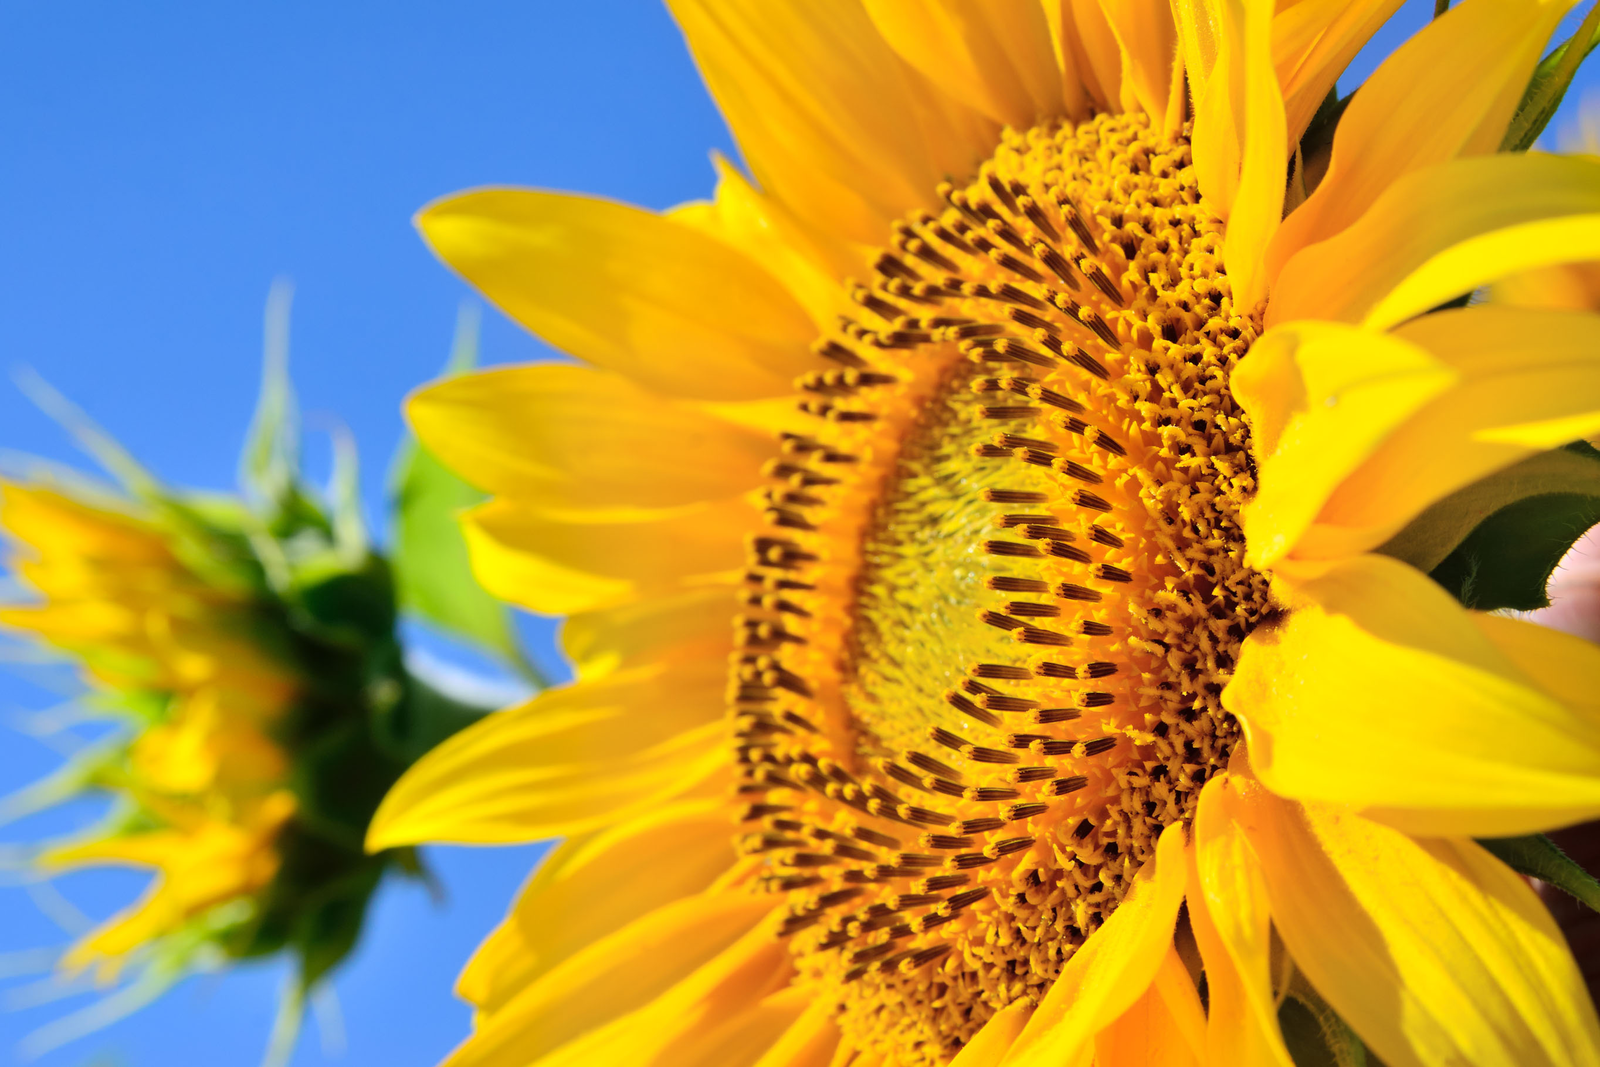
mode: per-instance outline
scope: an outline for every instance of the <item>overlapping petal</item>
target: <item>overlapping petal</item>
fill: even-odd
[[[563,842],[541,863],[519,894],[506,918],[477,950],[458,980],[457,993],[484,1013],[494,1014],[521,990],[588,945],[612,933],[641,916],[674,901],[703,892],[735,863],[725,804],[715,797],[674,801],[636,817]]]
[[[777,452],[772,436],[742,428],[638,387],[626,378],[580,366],[545,364],[491,369],[438,382],[416,394],[407,405],[411,425],[433,453],[481,490],[555,509],[664,508],[739,495],[758,483],[760,465]]]
[[[1222,699],[1244,725],[1254,770],[1266,787],[1286,797],[1345,804],[1414,833],[1501,836],[1547,829],[1600,815],[1600,719],[1589,706],[1564,703],[1562,682],[1546,686],[1519,665],[1538,651],[1507,655],[1440,586],[1401,562],[1368,554],[1332,565],[1322,576],[1296,586],[1286,621],[1258,629],[1246,642],[1234,677]],[[1572,671],[1600,665],[1600,652],[1590,652]],[[1527,642],[1538,644],[1533,624],[1523,624]],[[1570,653],[1572,638],[1549,632]]]
[[[1600,430],[1600,317],[1572,312],[1526,310],[1488,306],[1424,315],[1388,335],[1333,323],[1295,322],[1267,332],[1234,377],[1234,389],[1252,423],[1262,491],[1243,512],[1249,557],[1256,566],[1285,566],[1286,559],[1336,559],[1380,546],[1435,501],[1538,452]]]
[[[1389,1067],[1430,1067],[1466,1063],[1488,1067],[1579,1067],[1600,1062],[1600,1034],[1592,1005],[1559,931],[1526,882],[1475,844],[1465,840],[1415,840],[1394,829],[1333,806],[1291,803],[1258,788],[1240,788],[1233,814],[1261,859],[1275,926],[1295,962],[1319,992]]]
[[[492,593],[541,614],[569,614],[629,602],[648,595],[671,592],[687,584],[706,585],[734,572],[745,561],[744,531],[751,527],[756,512],[748,502],[738,498],[656,512],[623,512],[610,518],[585,513],[578,519],[496,499],[465,514],[462,523],[476,577]]]
[[[1260,858],[1233,809],[1238,803],[1235,775],[1225,774],[1214,779],[1201,792],[1194,827],[1193,869],[1186,898],[1191,925],[1202,953],[1209,994],[1204,1043],[1208,1062],[1243,1067],[1294,1067],[1277,1021],[1278,1003],[1273,986],[1270,906]]]
[[[1490,282],[1528,267],[1599,257],[1600,248],[1584,217],[1600,212],[1600,162],[1585,158],[1506,154],[1454,161],[1417,169],[1391,182],[1359,219],[1332,238],[1304,250],[1282,268],[1268,312],[1269,325],[1299,319],[1329,319],[1364,323],[1374,329],[1386,328]]]
[[[372,821],[367,845],[375,849],[426,840],[489,843],[535,840],[590,829],[637,814],[695,786],[726,765],[720,731],[725,667],[701,662],[670,668],[644,668],[548,691],[521,705],[496,713],[451,737],[411,767],[390,791]]]
[[[1392,183],[1412,171],[1457,158],[1495,152],[1553,29],[1575,0],[1534,0],[1508,5],[1498,0],[1464,0],[1393,52],[1357,92],[1337,127],[1329,167],[1318,189],[1283,223],[1267,253],[1268,285],[1296,252],[1336,235],[1361,217]]]
[[[667,395],[713,400],[735,400],[788,394],[794,375],[814,365],[808,346],[815,331],[809,316],[765,269],[729,244],[658,214],[600,199],[523,189],[482,189],[435,202],[420,213],[416,222],[435,253],[511,316],[557,348]]]
[[[446,1067],[525,1067],[540,1060],[554,1050],[603,1028],[611,1021],[666,995],[749,933],[771,909],[771,901],[739,893],[698,894],[658,907],[608,934],[587,943],[481,1019],[474,1035],[446,1060]]]
[[[1108,920],[1075,952],[1002,1061],[1005,1067],[1013,1067],[1038,1062],[1079,1065],[1091,1054],[1096,1034],[1130,1007],[1155,980],[1170,945],[1187,878],[1188,861],[1183,826],[1174,825],[1161,834],[1154,856],[1141,867],[1128,894]]]
[[[934,206],[933,189],[947,174],[968,173],[990,152],[998,132],[994,123],[949,96],[900,58],[877,31],[859,0],[831,0],[806,4],[757,0],[675,0],[669,5],[759,185],[817,230],[835,240],[877,246],[890,223],[913,208]]]
[[[865,7],[880,35],[904,60],[964,104],[1000,124],[1023,130],[1064,112],[1063,79],[1050,46],[1050,38],[1043,8],[1030,2],[998,6],[974,0],[865,0]]]

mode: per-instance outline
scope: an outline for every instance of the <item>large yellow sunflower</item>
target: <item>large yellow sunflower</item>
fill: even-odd
[[[1470,837],[1527,833],[1600,814],[1600,648],[1529,624],[1470,612],[1425,574],[1494,506],[1592,471],[1560,444],[1600,431],[1600,319],[1571,311],[1444,305],[1504,276],[1600,255],[1600,163],[1497,152],[1567,0],[1465,0],[1396,51],[1342,109],[1325,104],[1338,73],[1397,3],[1116,0],[991,4],[965,0],[673,0],[672,7],[755,179],[724,165],[716,199],[659,215],[581,196],[486,188],[430,205],[419,222],[433,249],[509,314],[585,363],[499,369],[424,390],[410,412],[428,446],[496,498],[465,519],[479,576],[506,599],[560,615],[579,680],[465,730],[409,771],[378,812],[369,843],[498,842],[568,835],[460,979],[478,1023],[451,1066],[916,1067],[926,1064],[1289,1064],[1282,1020],[1320,1019],[1322,1053],[1357,1060],[1340,1018],[1387,1064],[1600,1064],[1600,1030],[1565,943],[1526,883]]]

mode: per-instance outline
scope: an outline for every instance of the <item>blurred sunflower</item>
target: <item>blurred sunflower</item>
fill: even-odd
[[[280,358],[270,363],[260,411],[246,458],[244,496],[179,492],[157,482],[44,386],[38,396],[68,422],[123,483],[116,487],[38,465],[29,476],[0,482],[0,530],[12,543],[10,568],[22,596],[0,607],[0,626],[76,664],[86,684],[85,709],[111,729],[53,776],[0,805],[8,820],[86,793],[109,794],[115,802],[107,818],[84,834],[28,849],[27,866],[45,875],[84,866],[127,865],[156,874],[142,898],[70,947],[59,964],[69,974],[91,969],[102,986],[115,985],[129,967],[135,976],[113,999],[44,1028],[30,1043],[36,1052],[137,1006],[196,968],[284,953],[294,960],[294,977],[268,1058],[288,1054],[305,996],[354,948],[368,903],[382,878],[396,870],[422,874],[412,849],[365,854],[362,837],[380,798],[411,761],[486,710],[453,698],[409,670],[396,628],[400,606],[425,610],[426,585],[441,594],[453,578],[471,581],[418,531],[432,520],[449,530],[448,489],[435,462],[414,450],[399,468],[399,555],[380,553],[367,539],[356,492],[353,450],[336,438],[335,492],[324,499],[299,475],[292,399]],[[503,623],[504,609],[475,593]]]
[[[659,215],[581,196],[487,188],[430,205],[418,223],[436,252],[518,321],[588,364],[501,369],[427,388],[409,408],[420,438],[493,499],[465,519],[477,573],[492,591],[541,613],[563,614],[578,681],[464,730],[407,772],[374,818],[370,846],[567,836],[460,978],[478,1024],[450,1067],[614,1064],[731,1067],[1362,1063],[1567,1065],[1600,1063],[1600,1030],[1566,944],[1525,880],[1472,837],[1526,834],[1600,814],[1600,648],[1566,635],[1462,607],[1473,580],[1430,577],[1490,515],[1557,484],[1600,495],[1593,450],[1560,447],[1600,430],[1600,320],[1576,312],[1467,304],[1477,289],[1516,272],[1600,257],[1600,162],[1525,154],[1594,39],[1596,16],[1541,60],[1570,2],[1466,0],[1398,48],[1352,97],[1337,97],[1335,78],[1397,3],[1072,2],[674,0],[671,5],[755,179],[723,164],[716,199]]]

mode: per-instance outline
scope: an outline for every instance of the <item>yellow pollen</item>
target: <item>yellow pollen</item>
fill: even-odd
[[[730,691],[746,823],[738,847],[763,859],[765,888],[787,899],[784,927],[802,982],[830,1001],[849,1045],[894,1054],[896,1063],[944,1064],[1002,1007],[1043,995],[1068,959],[1116,908],[1163,828],[1190,819],[1201,785],[1226,763],[1240,730],[1219,702],[1243,638],[1273,610],[1264,576],[1244,566],[1238,510],[1255,488],[1247,428],[1229,389],[1229,373],[1260,331],[1260,309],[1236,310],[1220,258],[1222,225],[1199,199],[1187,140],[1159,141],[1141,116],[1118,115],[1008,134],[971,185],[938,189],[949,208],[899,223],[870,283],[849,286],[859,312],[816,348],[839,368],[800,379],[816,432],[785,435],[766,492],[768,528],[754,537]]]

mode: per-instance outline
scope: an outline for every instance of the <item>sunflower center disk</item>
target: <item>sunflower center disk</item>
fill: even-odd
[[[1221,263],[1222,225],[1200,202],[1187,140],[1161,141],[1140,116],[1106,116],[1009,134],[969,187],[939,189],[949,208],[900,223],[871,283],[851,292],[863,311],[817,348],[841,367],[802,379],[816,432],[786,435],[766,493],[768,527],[755,538],[730,692],[747,823],[739,846],[765,863],[764,887],[788,898],[785,924],[802,980],[836,1001],[840,1025],[855,1048],[894,1051],[898,1062],[946,1063],[996,1011],[1021,998],[1038,998],[1122,899],[1162,828],[1190,817],[1202,782],[1226,763],[1240,730],[1219,702],[1242,640],[1271,609],[1265,576],[1244,567],[1238,509],[1254,488],[1247,429],[1229,390],[1229,372],[1260,331],[1260,315],[1236,311]]]

